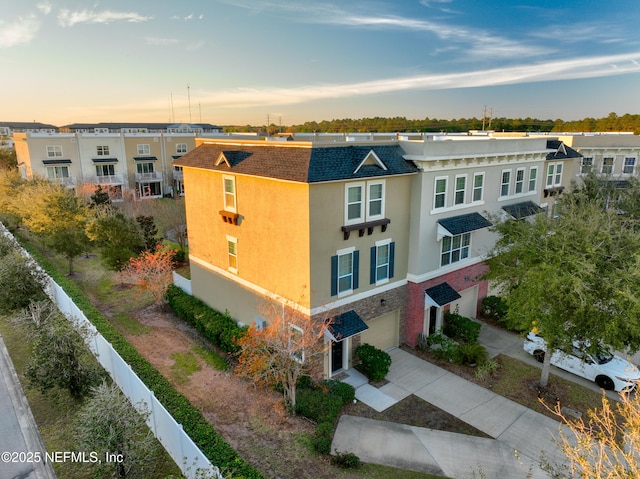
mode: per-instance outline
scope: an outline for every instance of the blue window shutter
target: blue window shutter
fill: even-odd
[[[394,274],[394,266],[395,246],[395,242],[391,242],[389,246],[389,278],[393,278]]]
[[[370,284],[374,284],[376,281],[376,247],[374,246],[375,247],[371,247],[370,264]]]
[[[338,256],[331,256],[331,296],[336,296],[338,293]]]
[[[354,290],[358,288],[359,284],[359,251],[357,250],[353,252],[353,288]]]

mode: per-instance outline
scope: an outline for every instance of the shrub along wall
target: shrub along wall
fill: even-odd
[[[187,398],[180,393],[145,359],[137,351],[104,317],[77,286],[48,262],[42,255],[29,244],[22,245],[49,275],[61,286],[96,328],[132,368],[138,376],[155,395],[201,450],[212,463],[218,467],[227,475],[249,479],[259,479],[263,477],[261,473],[240,457],[237,453],[217,432],[197,408],[193,406]]]
[[[185,292],[175,285],[171,285],[167,292],[167,297],[169,304],[180,318],[192,325],[207,339],[213,344],[219,347],[228,354],[236,354],[239,350],[237,341],[249,327],[239,327],[228,314],[223,314],[216,311],[211,308],[203,302]]]

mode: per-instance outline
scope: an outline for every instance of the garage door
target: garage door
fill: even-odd
[[[451,304],[451,311],[454,311],[457,305],[459,312],[459,314],[465,317],[476,318],[477,314],[477,291],[478,287],[475,286],[459,292],[461,298]]]
[[[372,345],[381,350],[386,350],[398,346],[399,342],[399,312],[395,311],[384,315],[366,322],[369,329],[365,331],[361,334],[361,343],[367,343]]]

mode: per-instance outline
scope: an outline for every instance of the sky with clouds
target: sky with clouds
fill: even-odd
[[[280,123],[284,125],[341,118],[401,116],[414,119],[482,117],[484,107],[496,117],[574,118],[606,116],[609,112],[640,114],[640,0],[493,0],[487,3],[476,0],[319,0],[186,0],[169,2],[164,0],[0,0],[0,63],[3,71],[0,90],[0,121],[37,121],[61,125],[76,122],[114,121],[204,122],[222,125]]]

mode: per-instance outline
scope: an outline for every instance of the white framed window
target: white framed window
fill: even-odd
[[[97,156],[109,156],[109,146],[107,145],[98,145],[97,148]]]
[[[482,201],[483,199],[484,175],[484,173],[475,173],[473,177],[473,202]]]
[[[466,195],[466,187],[467,175],[459,175],[455,177],[454,205],[464,204]]]
[[[235,176],[223,175],[223,183],[224,205],[224,210],[235,213],[237,212],[236,191]]]
[[[345,224],[352,224],[364,222],[364,190],[365,184],[361,182],[359,183],[351,183],[345,185],[345,195],[346,199],[345,210]]]
[[[96,165],[96,176],[114,176],[115,174],[115,165],[113,164],[105,164],[103,165]]]
[[[613,174],[614,158],[612,157],[604,157],[603,160],[601,171],[602,174]]]
[[[580,173],[583,174],[588,174],[592,172],[593,168],[593,157],[583,157],[581,160],[581,166]]]
[[[148,144],[137,144],[137,154],[139,155],[146,156],[150,155],[150,145]]]
[[[552,163],[547,165],[546,186],[548,187],[561,186],[562,177],[563,163]]]
[[[528,190],[530,192],[535,191],[537,187],[537,175],[538,167],[532,167],[529,169],[529,173]]]
[[[440,208],[444,208],[446,205],[446,201],[447,187],[448,177],[435,177],[434,198],[434,209]]]
[[[238,249],[237,245],[238,241],[235,237],[227,235],[226,238],[227,242],[228,258],[228,270],[233,273],[238,273]]]
[[[69,178],[69,170],[67,166],[47,166],[47,178],[50,179]]]
[[[376,181],[374,182],[367,182],[367,206],[366,217],[367,221],[384,218],[384,191],[385,185],[384,181]]]
[[[518,168],[516,171],[514,190],[515,195],[516,194],[520,194],[524,192],[525,169],[526,168]]]
[[[187,144],[185,143],[177,143],[176,146],[176,153],[180,154],[184,154],[187,153]]]
[[[635,169],[636,159],[635,157],[626,157],[624,160],[623,170],[622,173],[631,175],[634,174]]]
[[[370,280],[370,284],[374,284],[378,285],[387,283],[394,275],[394,265],[395,243],[390,239],[376,241],[375,246],[371,247]]]
[[[154,163],[152,162],[137,162],[136,165],[136,169],[137,173],[142,174],[149,174],[154,172]]]
[[[504,197],[509,196],[510,192],[511,170],[503,170],[501,174],[501,182],[500,197]]]
[[[337,295],[340,296],[351,294],[354,290],[358,288],[359,279],[359,251],[352,247],[337,250],[337,254],[331,258],[331,296]]]
[[[441,266],[445,266],[460,261],[469,257],[470,245],[470,233],[462,233],[464,234],[453,236],[444,236],[442,240],[441,253]]]
[[[58,145],[54,145],[52,146],[48,146],[46,147],[47,155],[48,158],[61,158],[63,155],[62,147]]]

